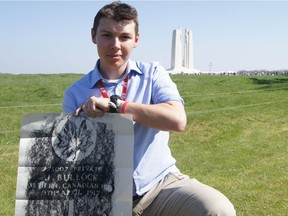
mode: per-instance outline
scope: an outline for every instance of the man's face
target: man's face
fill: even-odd
[[[101,72],[105,73],[113,71],[119,71],[123,72],[126,68],[128,60],[133,50],[137,45],[139,37],[139,34],[136,35],[135,30],[135,23],[129,20],[125,20],[118,22],[114,20],[107,18],[101,18],[98,27],[96,31],[92,31],[92,40],[97,46],[98,54],[100,58],[100,62]]]

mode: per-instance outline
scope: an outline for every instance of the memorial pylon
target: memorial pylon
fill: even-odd
[[[181,28],[180,28],[173,30],[172,40],[172,44],[171,61],[171,69],[180,68],[182,67],[182,39]]]
[[[192,73],[194,72],[193,51],[193,38],[192,31],[187,29],[185,29],[184,34],[185,32],[184,39],[184,53],[183,50],[183,46],[182,31],[180,27],[174,30],[173,31],[172,38],[172,42],[171,63],[171,67],[170,71],[173,73]]]

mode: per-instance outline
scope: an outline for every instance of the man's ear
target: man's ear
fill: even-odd
[[[136,48],[138,44],[140,35],[140,33],[138,32],[135,38],[134,48]]]
[[[96,30],[92,28],[91,31],[91,38],[93,43],[96,44],[97,44],[96,35]]]

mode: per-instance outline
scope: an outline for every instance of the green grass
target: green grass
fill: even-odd
[[[185,108],[187,113],[188,123],[184,133],[171,133],[171,140],[170,144],[173,154],[177,160],[177,164],[181,171],[222,191],[233,203],[239,215],[287,215],[288,209],[288,117],[287,113],[288,101],[288,76],[261,76],[257,77],[223,76],[203,76],[175,75],[171,78],[177,83],[179,90],[185,101]],[[44,75],[12,75],[0,74],[0,81],[0,174],[1,178],[0,185],[0,215],[14,215],[15,194],[18,160],[18,152],[20,133],[21,116],[27,113],[60,112],[64,90],[75,80],[83,76],[72,74]]]

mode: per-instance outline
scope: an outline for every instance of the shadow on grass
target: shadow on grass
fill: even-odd
[[[262,89],[273,90],[285,89],[288,90],[288,85],[280,85],[283,84],[288,84],[288,77],[286,78],[280,78],[270,79],[266,79],[256,78],[254,77],[249,79],[254,83],[252,84],[260,85]]]
[[[287,78],[283,78],[269,79],[264,79],[254,78],[250,78],[250,80],[252,80],[254,84],[263,85],[275,84],[288,83],[288,76]]]

